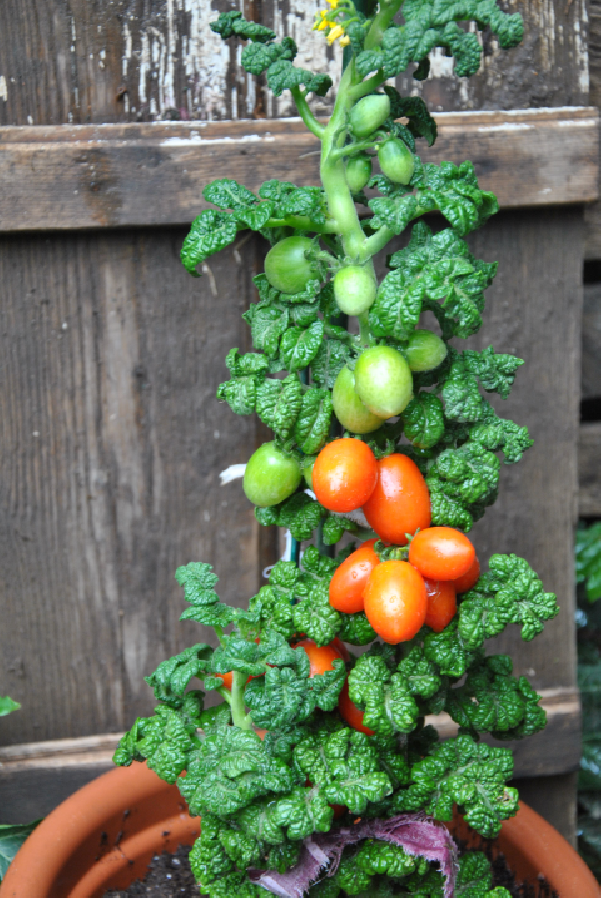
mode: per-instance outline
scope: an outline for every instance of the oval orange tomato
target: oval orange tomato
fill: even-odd
[[[350,698],[348,683],[348,676],[340,693],[338,707],[342,718],[352,727],[370,736],[374,736],[374,731],[363,725],[364,712],[358,708]]]
[[[474,586],[478,580],[480,575],[480,565],[476,554],[472,565],[468,571],[462,576],[452,581],[456,592],[458,594],[466,592]]]
[[[362,611],[364,606],[364,591],[373,568],[381,562],[373,547],[376,538],[365,542],[355,551],[344,560],[334,573],[329,585],[329,600],[331,605],[339,611],[346,613],[354,613]]]
[[[363,505],[363,511],[371,527],[385,541],[398,545],[404,545],[408,542],[405,533],[413,534],[418,529],[429,528],[431,519],[429,491],[424,478],[415,463],[404,454],[396,453],[377,461],[377,483],[369,498]]]
[[[342,659],[342,653],[331,643],[325,646],[317,646],[314,640],[306,638],[292,645],[294,648],[298,647],[302,647],[309,657],[310,669],[310,678],[325,673],[326,671],[333,670],[333,660]]]
[[[366,444],[359,439],[349,438],[335,440],[324,447],[318,455],[313,467],[312,479],[314,492],[318,500],[325,508],[337,512],[344,513],[361,507],[371,495],[377,481],[377,464],[374,454]]]
[[[461,531],[448,527],[433,527],[419,531],[412,540],[409,549],[409,562],[425,577],[435,580],[455,580],[468,572],[473,564],[475,556],[475,550],[473,544]]]
[[[368,582],[365,592],[364,610],[369,622],[378,635],[387,643],[395,644],[412,639],[424,624],[427,607],[427,596],[423,577],[409,562],[392,559],[384,562],[374,568]]]
[[[437,581],[424,578],[427,596],[427,607],[425,619],[425,624],[436,632],[441,632],[453,618],[457,609],[455,581]]]

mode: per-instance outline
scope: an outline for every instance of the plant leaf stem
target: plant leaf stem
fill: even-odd
[[[244,691],[247,677],[246,674],[239,671],[234,671],[232,679],[231,696],[230,706],[231,710],[233,724],[244,730],[251,730],[251,721],[245,710],[244,697]]]
[[[384,33],[401,7],[403,0],[383,0],[380,4],[380,8],[374,19],[370,29],[365,39],[364,49],[369,50],[373,49],[381,43]]]
[[[291,88],[291,93],[295,102],[296,107],[299,114],[308,129],[317,137],[321,140],[325,130],[325,126],[318,122],[311,111],[306,100],[306,94],[299,86]]]

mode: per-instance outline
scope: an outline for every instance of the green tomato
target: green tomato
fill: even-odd
[[[360,399],[369,410],[383,419],[400,414],[412,398],[412,375],[408,364],[404,357],[394,348],[382,345],[369,348],[362,353],[355,366],[355,389]]]
[[[378,158],[382,172],[392,181],[405,185],[409,183],[414,172],[415,164],[413,155],[404,142],[396,138],[392,138],[383,143],[379,148],[378,153]]]
[[[366,407],[357,394],[355,388],[355,376],[349,368],[345,367],[339,373],[334,383],[332,396],[334,413],[344,428],[355,434],[363,434],[371,432],[380,427],[384,419],[373,413]]]
[[[292,236],[283,239],[274,245],[269,251],[265,259],[265,274],[270,284],[276,289],[283,293],[292,294],[301,292],[310,278],[315,276],[314,266],[305,258],[305,253],[313,249],[313,242],[309,237]]]
[[[447,347],[442,339],[429,330],[415,330],[409,339],[409,343],[404,353],[411,371],[427,371],[439,366],[447,355]]]
[[[285,454],[277,448],[274,442],[268,442],[259,447],[253,454],[246,465],[243,486],[246,496],[253,504],[264,507],[278,504],[295,492],[301,481],[301,469],[299,463],[294,457]]]
[[[351,265],[339,270],[334,277],[334,294],[337,303],[342,312],[348,315],[358,315],[370,308],[376,298],[376,283],[371,268],[357,265]]]
[[[369,156],[362,154],[355,157],[350,158],[346,165],[345,171],[347,183],[350,189],[353,194],[359,193],[365,186],[368,182],[371,175],[371,160]]]
[[[390,101],[387,95],[383,94],[377,94],[360,99],[352,108],[350,112],[350,126],[353,133],[357,138],[365,138],[378,129],[388,117],[390,113]]]

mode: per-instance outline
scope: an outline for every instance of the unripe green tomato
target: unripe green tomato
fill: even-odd
[[[355,378],[353,372],[345,366],[339,373],[334,383],[332,396],[334,413],[344,428],[355,434],[363,434],[372,432],[381,426],[384,419],[371,412],[360,399],[355,390]]]
[[[429,330],[415,330],[409,339],[409,343],[404,353],[411,371],[427,371],[439,366],[447,355],[447,347],[442,339]]]
[[[352,108],[350,112],[350,124],[353,134],[358,138],[363,138],[368,136],[379,128],[390,114],[390,100],[386,94],[379,94],[361,98]]]
[[[312,265],[305,257],[305,253],[313,249],[313,243],[310,238],[299,236],[293,236],[282,239],[269,250],[265,259],[265,274],[270,284],[276,289],[284,293],[291,294],[301,292],[310,278],[314,276],[314,269]]]
[[[339,270],[334,277],[334,294],[337,303],[342,312],[348,315],[358,315],[370,308],[376,298],[376,282],[371,268],[357,265],[350,265]]]
[[[405,185],[409,183],[414,172],[415,164],[413,155],[404,142],[396,138],[392,138],[383,143],[379,148],[378,153],[379,164],[383,173],[392,181]]]
[[[398,351],[391,347],[380,345],[365,350],[358,359],[355,368],[355,390],[366,407],[376,415],[386,418],[400,414],[411,400],[413,387],[411,371],[405,359]]]
[[[268,442],[259,447],[253,454],[246,465],[243,486],[246,496],[253,504],[263,507],[274,505],[279,503],[295,492],[301,481],[301,469],[297,460],[293,457],[285,454],[277,448],[274,442]]]
[[[371,160],[369,156],[362,154],[352,158],[347,162],[345,170],[346,178],[349,188],[353,194],[359,193],[368,182],[371,175]]]

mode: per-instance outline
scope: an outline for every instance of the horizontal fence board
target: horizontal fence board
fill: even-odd
[[[25,822],[29,819],[46,814],[77,788],[113,768],[112,757],[121,734],[117,733],[0,747],[0,805],[3,810],[2,823]],[[548,722],[545,731],[522,741],[505,743],[498,743],[487,738],[488,743],[511,748],[514,752],[514,776],[518,778],[564,774],[578,768],[580,749],[580,706],[577,690],[572,688],[541,690],[541,703],[547,713]],[[458,726],[444,713],[426,718],[427,723],[435,726],[443,740],[457,735]]]
[[[226,174],[255,190],[265,180],[276,177],[302,184],[316,183],[319,169],[319,143],[297,118],[288,120],[193,123],[11,127],[0,128],[0,179],[4,185],[0,209],[0,231],[10,231],[177,224],[188,223],[206,204],[200,194],[205,184]],[[433,148],[418,147],[424,161],[439,162],[446,159],[459,163],[467,158],[473,160],[482,187],[496,193],[503,208],[589,202],[597,199],[598,111],[587,106],[552,109],[438,114],[439,138]]]
[[[589,424],[581,424],[579,431],[578,456],[579,466],[579,499],[578,508],[580,517],[601,517],[601,421]]]

